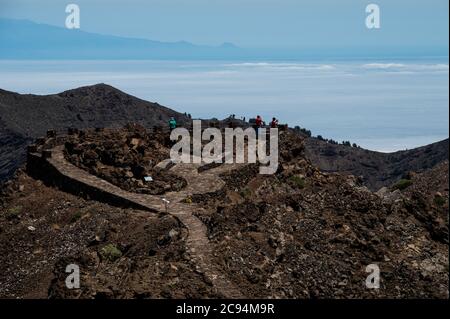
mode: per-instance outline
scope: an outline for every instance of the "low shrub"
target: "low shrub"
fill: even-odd
[[[7,220],[10,220],[18,218],[20,213],[22,212],[22,206],[16,206],[7,210],[5,216]]]
[[[393,190],[403,190],[407,188],[413,184],[413,182],[411,180],[407,179],[402,179],[393,185]]]
[[[113,262],[114,261],[121,257],[122,257],[122,252],[113,244],[108,244],[101,249],[100,254],[103,259],[108,260]]]
[[[446,199],[442,196],[435,196],[434,198],[434,202],[437,206],[442,207],[446,203]]]
[[[297,188],[302,189],[305,187],[305,182],[304,178],[301,177],[297,175],[294,175],[289,178],[291,184]]]
[[[71,218],[70,223],[74,223],[80,219],[81,219],[82,215],[82,213],[80,212],[78,212],[74,214]]]

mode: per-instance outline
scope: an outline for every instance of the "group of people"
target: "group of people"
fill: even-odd
[[[255,124],[257,128],[261,128],[264,124],[264,122],[261,116],[259,115],[258,114],[255,120]],[[172,130],[176,128],[177,126],[177,122],[174,117],[170,117],[169,122],[168,122],[170,130]],[[273,117],[271,122],[270,123],[270,128],[278,128],[278,119],[277,119],[274,117]]]
[[[255,124],[257,128],[261,128],[264,124],[264,122],[261,116],[259,115],[258,114],[255,120]],[[270,128],[278,128],[278,119],[277,119],[274,117],[273,117],[271,122],[270,123]]]

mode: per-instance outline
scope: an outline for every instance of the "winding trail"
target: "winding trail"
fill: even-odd
[[[193,213],[205,210],[195,203],[184,203],[185,198],[192,195],[210,193],[220,190],[225,184],[219,175],[242,167],[246,164],[225,164],[199,173],[198,169],[202,164],[177,164],[168,169],[174,173],[186,179],[187,185],[184,190],[177,192],[170,192],[162,196],[131,193],[120,188],[75,166],[66,160],[63,152],[64,146],[60,145],[51,149],[51,156],[45,160],[60,174],[64,177],[126,201],[159,213],[167,213],[179,219],[188,230],[188,236],[186,242],[188,253],[196,266],[196,270],[204,275],[212,284],[216,292],[226,298],[241,299],[245,297],[217,265],[213,263],[213,250],[207,236],[207,227]],[[162,168],[168,167],[170,163],[166,160],[157,165]],[[167,212],[163,198],[170,201]]]

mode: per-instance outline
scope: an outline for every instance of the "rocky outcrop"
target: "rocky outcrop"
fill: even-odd
[[[366,150],[358,147],[331,144],[316,138],[307,138],[305,142],[306,156],[315,165],[323,171],[330,172],[337,172],[351,174],[355,176],[360,176],[363,180],[364,185],[375,191],[385,186],[388,186],[399,180],[411,172],[422,172],[433,167],[449,158],[449,141],[448,139],[415,149],[390,153],[383,153]]]
[[[26,146],[31,140],[45,135],[47,130],[52,129],[65,132],[70,127],[81,129],[86,128],[121,127],[129,123],[138,123],[148,128],[160,125],[166,126],[169,118],[173,116],[182,124],[189,120],[186,116],[163,106],[136,98],[108,85],[100,84],[66,91],[58,94],[44,95],[18,94],[0,89],[0,154],[0,182],[11,176],[15,170],[24,163]]]
[[[125,190],[139,193],[156,195],[171,191],[179,191],[187,185],[185,180],[167,171],[164,172],[156,165],[169,157],[171,142],[168,137],[168,130],[162,132],[157,130],[150,135],[144,127],[136,124],[128,124],[125,128],[114,130],[86,130],[81,133],[71,135],[65,143],[65,153],[66,159],[76,166],[85,170]]]
[[[38,148],[34,146],[29,149],[27,167],[29,174],[61,189],[80,195],[118,205],[137,208],[174,216],[187,228],[189,234],[186,243],[190,258],[195,265],[197,271],[205,276],[208,282],[213,285],[215,293],[226,298],[243,298],[244,296],[240,291],[212,261],[212,248],[206,235],[206,226],[193,214],[204,209],[186,199],[194,196],[217,191],[223,184],[218,175],[236,169],[242,165],[225,165],[202,174],[198,174],[198,165],[192,164],[177,164],[170,169],[173,173],[188,181],[188,187],[183,191],[175,191],[169,192],[162,197],[150,195],[131,193],[124,190],[71,164],[65,159],[63,142],[71,137],[65,136],[61,137],[53,137],[46,140]]]
[[[154,241],[160,248],[176,242],[185,248],[183,252],[173,252],[180,266],[168,265],[160,272],[173,274],[169,282],[174,284],[186,277],[202,289],[196,291],[198,297],[311,298],[448,298],[448,165],[440,165],[421,174],[410,174],[407,180],[374,193],[363,185],[361,179],[350,175],[322,172],[305,157],[304,140],[289,131],[280,135],[280,169],[273,175],[258,175],[258,165],[225,164],[201,169],[201,164],[169,164],[165,159],[157,167],[186,179],[186,188],[156,196],[127,191],[70,163],[64,155],[65,142],[71,137],[52,134],[29,149],[28,173],[56,189],[68,191],[77,197],[119,206],[121,210],[139,209],[175,218],[183,228],[172,226]],[[55,267],[50,292],[52,297],[64,296],[70,298],[101,296],[108,298],[144,296],[133,278],[149,269],[156,269],[158,279],[161,260],[143,260],[135,254],[154,256],[158,248],[145,246],[147,236],[141,232],[131,248],[120,239],[135,230],[125,229],[128,221],[116,220],[109,225],[114,230],[106,237],[100,233],[79,247],[80,258],[72,248],[68,256],[60,252],[65,250],[53,242],[51,251],[39,245],[40,253],[49,256],[65,256]],[[19,264],[18,256],[35,250],[34,245],[48,241],[38,229],[49,229],[44,216],[59,216],[59,211],[48,213],[46,204],[33,208],[32,217],[23,220],[22,204],[44,196],[27,185],[21,185],[21,177],[7,188],[0,221],[0,234],[11,225],[22,225],[7,232],[16,247],[14,253],[8,252],[9,243],[0,246],[0,250]],[[78,296],[69,295],[62,287],[61,266],[71,259],[85,268],[84,278],[85,288]],[[380,267],[381,273],[381,289],[369,289],[364,284],[367,277],[366,266],[374,264]],[[99,280],[106,272],[133,284],[132,288],[116,287],[111,279],[99,285]],[[12,291],[22,284],[13,278],[25,278],[21,272],[10,271],[2,277]],[[163,297],[175,296],[177,292],[158,280],[158,286],[153,288]],[[20,266],[23,273],[35,272],[36,264]],[[69,233],[73,240],[83,243],[84,231],[79,234]],[[97,207],[92,205],[88,214],[97,216]],[[203,280],[192,278],[191,270],[202,276]],[[108,136],[108,130],[103,130],[95,136]],[[16,269],[15,264],[4,260],[10,269]],[[49,205],[55,200],[51,197],[45,197]],[[192,295],[192,289],[182,290]],[[185,260],[192,266],[186,269]],[[91,249],[101,244],[101,249]]]
[[[301,147],[293,150],[290,145],[302,145],[302,141],[285,135],[281,142],[281,160],[279,172],[273,176],[262,177],[252,170],[240,170],[221,177],[227,182],[222,192],[201,202],[203,206],[213,208],[213,213],[199,216],[208,227],[208,233],[215,248],[215,261],[222,266],[225,272],[235,274],[232,279],[239,285],[244,293],[264,298],[448,298],[448,231],[448,168],[437,166],[428,178],[423,175],[413,177],[407,188],[390,187],[377,193],[371,192],[357,177],[334,173],[321,172],[306,159]],[[367,288],[364,283],[367,276],[366,267],[373,263],[381,268],[381,288],[377,290]]]

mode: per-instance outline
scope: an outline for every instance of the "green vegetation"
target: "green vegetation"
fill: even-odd
[[[113,262],[114,261],[121,257],[122,257],[122,252],[113,244],[108,244],[101,249],[100,254],[103,259],[108,260]]]
[[[301,177],[297,175],[294,175],[289,178],[289,179],[292,184],[296,187],[300,189],[303,189],[305,186],[305,182],[304,178]]]
[[[307,137],[311,137],[312,136],[312,132],[311,131],[304,128],[302,128],[299,126],[295,126],[294,129],[297,133],[301,133],[300,132],[307,136]]]
[[[342,141],[342,145],[346,146],[351,147],[351,142],[349,141]]]
[[[5,216],[7,220],[11,220],[19,217],[19,215],[22,211],[22,206],[16,206],[7,210]]]
[[[82,213],[80,212],[78,212],[74,214],[71,218],[70,223],[74,223],[79,220],[82,217]]]
[[[446,199],[442,196],[435,196],[434,201],[435,204],[440,207],[444,206],[445,202],[446,204]]]
[[[411,180],[407,179],[402,179],[397,182],[397,183],[392,186],[393,190],[403,190],[407,188],[413,184],[413,182]]]
[[[244,188],[240,191],[240,195],[244,198],[250,198],[251,196],[251,191],[246,187]]]
[[[326,142],[330,144],[336,145],[340,144],[338,142],[332,139],[327,139],[325,138],[321,135],[317,135],[317,137],[316,137],[318,140]],[[342,141],[342,145],[355,148],[361,148],[356,143],[352,143],[349,141]]]

